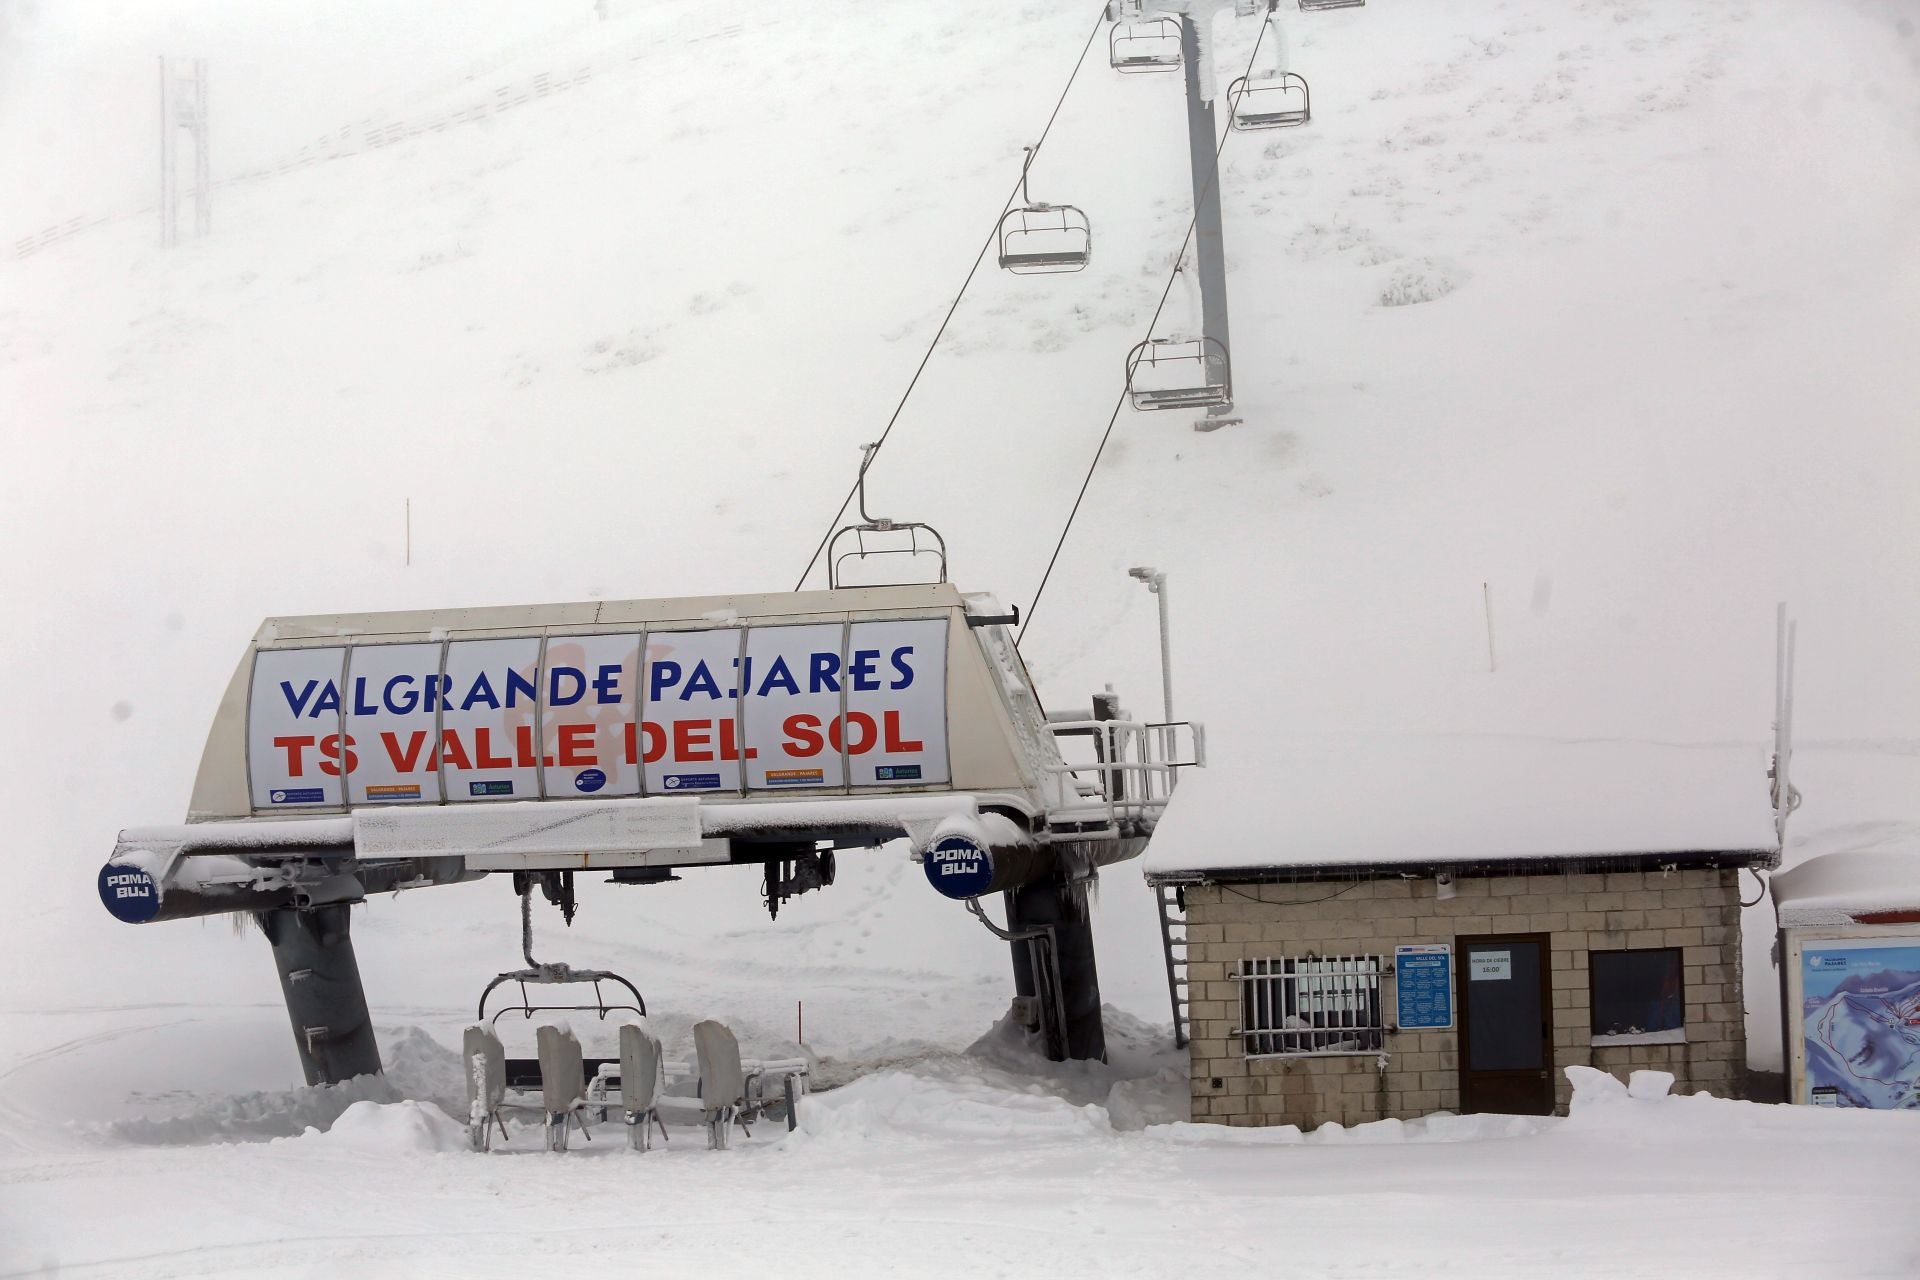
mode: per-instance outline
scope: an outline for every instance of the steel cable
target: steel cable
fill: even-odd
[[[994,220],[990,233],[978,252],[958,292],[954,297],[878,440],[874,442],[871,453],[864,461],[863,472],[885,443],[986,256],[997,240],[1001,223],[1023,189],[1026,175],[1023,167],[1022,180],[1014,186]],[[1107,2],[1101,0],[1095,23],[1032,151],[1029,163],[1038,156],[1106,18]],[[795,592],[800,590],[826,548],[860,485],[857,478],[839,505],[826,530],[794,587]]]
[[[1022,642],[1051,576],[1118,418],[1120,411],[1127,401],[1131,386],[1123,386],[1114,406],[1041,579],[1028,605],[1026,616],[1015,639],[1016,647]],[[1196,200],[1195,209],[1163,291],[1146,328],[1146,336],[1150,340],[1175,283],[1182,269],[1197,226],[1200,201]],[[1226,106],[1229,118],[1216,146],[1213,171],[1203,189],[1209,192],[1219,181],[1219,159],[1232,132],[1231,102]],[[1267,23],[1263,20],[1243,76],[1251,77],[1254,63],[1267,30]]]

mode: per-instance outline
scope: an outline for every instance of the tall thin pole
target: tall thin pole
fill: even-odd
[[[1158,574],[1154,579],[1152,587],[1158,599],[1159,624],[1163,691],[1163,720],[1169,723],[1173,721],[1169,620],[1169,610],[1165,574]]]
[[[1201,43],[1193,14],[1180,15],[1181,44],[1187,103],[1191,180],[1195,212],[1195,254],[1202,301],[1202,328],[1205,336],[1218,342],[1222,351],[1231,351],[1217,160],[1217,141],[1213,101],[1202,97]],[[1211,21],[1211,9],[1204,11],[1205,20]]]

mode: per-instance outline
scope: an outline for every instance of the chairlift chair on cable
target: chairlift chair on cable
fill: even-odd
[[[1025,147],[1020,193],[1020,205],[1008,211],[1001,220],[998,235],[998,266],[1016,274],[1048,274],[1080,271],[1090,263],[1091,231],[1087,215],[1076,206],[1033,201],[1028,193],[1027,174],[1033,159],[1033,147]]]
[[[1311,120],[1310,93],[1307,81],[1296,73],[1276,70],[1237,77],[1228,87],[1229,126],[1236,131],[1252,131],[1302,125]]]
[[[1182,66],[1180,22],[1177,18],[1162,17],[1129,22],[1116,22],[1109,33],[1110,64],[1114,70],[1126,73],[1172,72]]]
[[[1127,392],[1135,410],[1158,410],[1219,407],[1232,405],[1230,358],[1226,346],[1212,337],[1197,340],[1147,339],[1134,346],[1126,358]]]

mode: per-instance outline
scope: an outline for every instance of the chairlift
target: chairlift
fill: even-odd
[[[1089,264],[1091,252],[1091,224],[1083,211],[1074,206],[1032,201],[1028,191],[1027,176],[1033,157],[1033,148],[1028,146],[1023,164],[1019,205],[1005,213],[999,227],[998,266],[1017,274],[1048,274],[1080,271]]]
[[[1366,0],[1298,0],[1298,8],[1303,11],[1312,11],[1336,9],[1350,7],[1364,7]]]
[[[1180,69],[1182,61],[1180,21],[1176,18],[1164,16],[1132,22],[1117,22],[1109,32],[1110,65],[1114,70],[1129,74],[1167,72]]]
[[[1127,392],[1134,409],[1143,411],[1231,406],[1232,400],[1230,361],[1226,346],[1212,337],[1197,340],[1145,339],[1132,348],[1126,360]]]
[[[829,589],[838,589],[844,586],[896,585],[876,582],[847,583],[844,579],[846,561],[864,564],[870,559],[905,557],[911,565],[925,557],[933,560],[939,584],[947,582],[947,555],[943,537],[930,525],[916,521],[899,521],[870,515],[866,508],[864,478],[880,446],[878,441],[861,445],[863,459],[855,480],[860,522],[839,527],[829,539],[826,549]],[[851,541],[851,549],[843,550],[843,544]]]
[[[1228,87],[1229,126],[1236,131],[1252,131],[1302,125],[1311,120],[1310,93],[1307,81],[1294,72],[1271,71],[1237,78]]]
[[[519,1014],[523,1021],[531,1021],[537,1013],[593,1012],[602,1024],[615,1012],[643,1018],[647,1013],[644,1000],[631,982],[615,972],[574,968],[564,963],[535,961],[531,952],[531,877],[521,885],[522,939],[527,968],[498,974],[485,987],[477,1005],[477,1024],[490,1029],[507,1014]],[[509,1089],[537,1089],[541,1087],[541,1065],[538,1058],[505,1060],[505,1083]],[[583,991],[575,1002],[550,1002],[529,991],[528,987],[592,986],[591,1002]],[[572,904],[571,873],[540,873],[544,890],[546,877],[552,874],[559,882],[551,896],[564,895],[563,911]],[[518,1002],[505,1002],[489,1016],[488,1006],[496,990],[512,982],[517,988]],[[584,1061],[588,1079],[608,1062],[617,1063],[618,1058],[589,1058]]]

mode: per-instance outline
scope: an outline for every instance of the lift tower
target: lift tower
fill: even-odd
[[[160,81],[161,147],[160,159],[161,174],[160,209],[162,246],[171,247],[179,242],[180,166],[180,134],[186,133],[191,142],[193,170],[192,185],[194,236],[209,235],[211,187],[208,136],[208,83],[206,59],[169,59],[163,56],[159,59]]]

